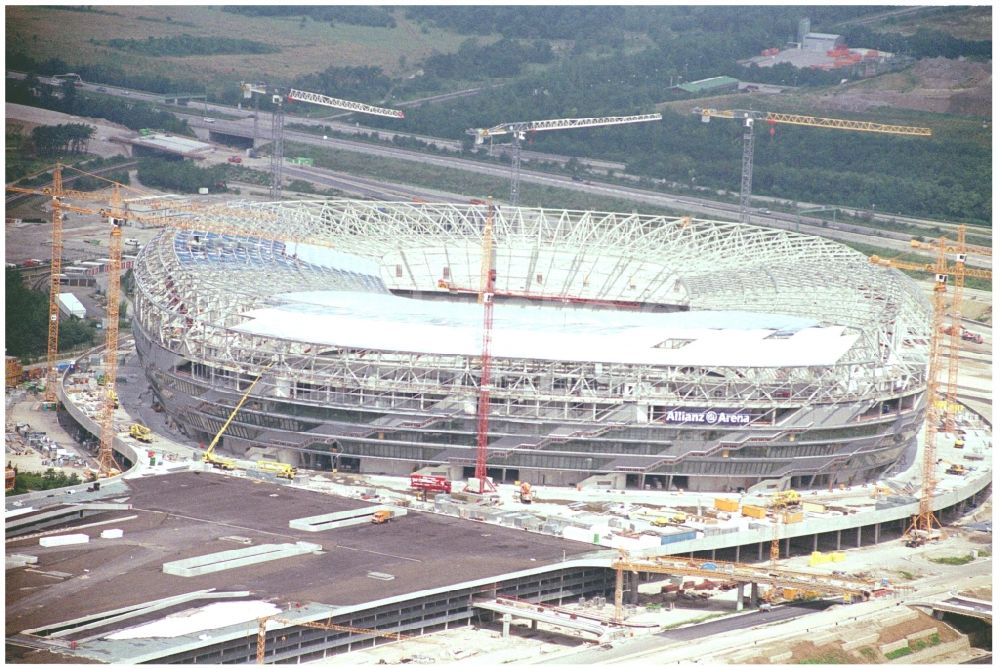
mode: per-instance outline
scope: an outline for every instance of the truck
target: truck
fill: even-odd
[[[264,472],[273,473],[279,478],[285,478],[289,480],[293,480],[297,472],[297,468],[289,464],[275,461],[265,460],[261,460],[256,463],[258,469]]]
[[[392,511],[384,509],[375,511],[372,515],[371,520],[371,524],[383,524],[389,522],[393,516]]]
[[[429,474],[419,474],[415,473],[410,475],[410,488],[414,490],[426,492],[434,492],[451,493],[452,489],[451,481],[445,476]]]
[[[980,344],[984,342],[983,336],[979,334],[963,328],[961,332],[961,339],[975,343]]]
[[[962,340],[971,342],[973,343],[982,344],[984,340],[982,336],[963,327],[959,326],[959,335]],[[946,325],[941,328],[941,333],[948,335],[954,334],[954,327],[951,325]]]
[[[135,423],[130,426],[129,432],[132,437],[138,441],[145,443],[152,443],[153,439],[151,430],[147,427],[139,423]]]
[[[519,490],[519,501],[523,504],[531,504],[533,500],[533,494],[530,483],[526,482],[521,482]]]

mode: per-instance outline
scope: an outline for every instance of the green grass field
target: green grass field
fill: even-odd
[[[245,80],[288,81],[298,76],[322,71],[332,66],[380,66],[390,77],[405,74],[413,69],[413,65],[435,51],[442,53],[454,52],[466,37],[409,21],[402,10],[395,11],[397,26],[393,29],[317,22],[309,19],[302,22],[299,17],[251,17],[224,12],[214,7],[184,6],[138,6],[116,5],[89,12],[31,6],[6,6],[6,38],[8,51],[22,49],[38,60],[59,58],[68,63],[119,65],[127,57],[129,70],[138,74],[177,76],[178,72],[188,72],[209,84]],[[182,35],[248,39],[277,45],[282,51],[276,54],[172,57],[153,58],[123,53],[100,44],[110,39],[141,39]],[[59,30],[71,22],[72,30]],[[409,66],[401,68],[401,56]]]

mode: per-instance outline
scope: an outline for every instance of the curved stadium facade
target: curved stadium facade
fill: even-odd
[[[897,271],[871,265],[862,254],[828,240],[746,225],[673,217],[500,207],[494,218],[496,283],[488,470],[496,480],[553,485],[575,484],[589,478],[622,487],[727,491],[765,485],[808,489],[877,479],[913,443],[924,415],[929,308],[914,284]],[[208,443],[254,378],[264,375],[220,443],[223,449],[244,457],[277,459],[309,468],[403,475],[432,466],[459,480],[474,470],[483,314],[474,297],[480,281],[485,206],[328,200],[221,206],[157,236],[137,258],[134,331],[139,358],[158,400],[181,432]]]

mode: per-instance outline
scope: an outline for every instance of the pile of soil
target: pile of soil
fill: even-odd
[[[891,107],[990,118],[992,113],[992,79],[990,63],[941,58],[922,59],[905,71],[881,75],[873,79],[855,82],[831,89],[820,96],[824,107],[851,112],[861,112],[880,107]]]

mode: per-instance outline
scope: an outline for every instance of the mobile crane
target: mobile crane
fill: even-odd
[[[252,383],[248,387],[222,426],[213,439],[203,455],[202,461],[217,469],[227,471],[231,471],[237,468],[238,466],[235,460],[219,456],[215,454],[215,449],[220,439],[248,398],[256,385],[278,360],[276,358],[266,366]]]
[[[474,128],[466,130],[466,134],[472,135],[476,145],[482,144],[485,139],[503,135],[512,135],[510,205],[517,207],[519,199],[520,155],[521,141],[525,139],[527,132],[626,124],[662,120],[661,113],[639,115],[555,119],[508,123],[504,123],[488,128]]]

